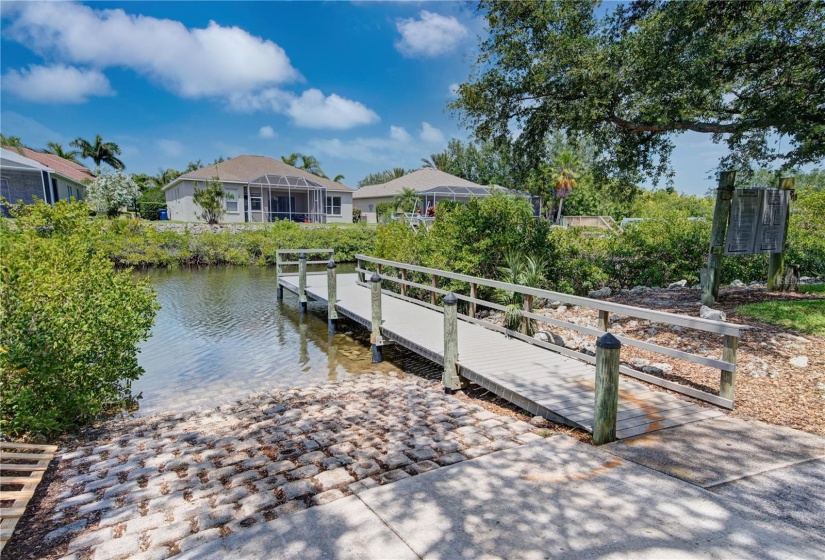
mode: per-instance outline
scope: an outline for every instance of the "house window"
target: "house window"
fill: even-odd
[[[226,194],[224,201],[226,211],[230,214],[237,214],[239,210],[239,189],[224,189]]]
[[[341,196],[327,196],[326,200],[327,200],[326,204],[327,206],[326,211],[327,215],[337,216],[341,216]]]
[[[368,212],[373,212],[374,210],[374,205],[370,204],[369,206],[368,204]]]
[[[250,209],[253,211],[261,211],[262,209],[262,198],[260,197],[252,197],[248,200],[250,200]]]
[[[4,178],[0,178],[0,197],[6,198],[8,201],[11,197],[10,192],[9,183],[8,179]]]

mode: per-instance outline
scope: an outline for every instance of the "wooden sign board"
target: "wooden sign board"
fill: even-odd
[[[783,250],[785,230],[785,223],[787,219],[791,190],[769,189],[735,189],[731,203],[730,220],[724,250],[724,255],[740,255],[766,253],[778,253]]]

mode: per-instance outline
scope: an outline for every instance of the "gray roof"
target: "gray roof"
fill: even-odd
[[[329,191],[353,192],[350,187],[330,180],[322,178],[273,158],[253,155],[241,155],[215,165],[210,165],[191,172],[186,173],[165,187],[164,191],[181,180],[208,180],[218,176],[222,181],[249,182],[257,179],[265,175],[280,175],[296,177],[301,177],[325,187]]]
[[[400,194],[405,187],[420,192],[426,191],[435,187],[479,187],[483,186],[467,180],[433,168],[422,168],[397,179],[381,184],[365,186],[355,191],[352,198],[357,199],[380,197],[391,197]]]

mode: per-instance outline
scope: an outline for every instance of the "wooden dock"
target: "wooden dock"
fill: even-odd
[[[595,370],[592,364],[510,337],[480,325],[462,320],[458,322],[458,367],[460,375],[529,412],[566,425],[582,428],[592,432],[595,401]],[[616,437],[622,439],[648,432],[723,415],[719,409],[700,406],[667,393],[653,390],[642,384],[622,377],[620,381]],[[385,291],[382,297],[383,318],[380,333],[385,338],[443,366],[444,339],[443,314],[431,306],[422,305],[397,297]],[[371,290],[359,284],[356,273],[337,275],[337,313],[371,329]],[[328,304],[327,275],[306,275],[306,297]],[[299,293],[299,277],[293,274],[279,274],[278,285],[294,293]]]

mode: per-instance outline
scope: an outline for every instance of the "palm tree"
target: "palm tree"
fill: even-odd
[[[328,179],[328,176],[321,170],[320,163],[313,155],[306,155],[296,152],[286,156],[282,156],[281,158],[284,163],[303,170],[322,178]],[[302,161],[299,166],[298,160]]]
[[[422,158],[422,168],[434,168],[441,171],[448,172],[451,166],[451,158],[447,152],[444,152],[436,154],[431,154],[430,159]]]
[[[62,145],[58,143],[54,142],[47,142],[47,148],[44,149],[43,152],[55,155],[64,159],[77,163],[77,158],[80,154],[80,152],[76,150],[67,151],[63,149]]]
[[[101,135],[96,135],[95,139],[93,143],[79,137],[70,143],[70,145],[79,148],[82,157],[92,159],[97,167],[102,163],[106,163],[115,169],[120,171],[125,169],[125,164],[115,156],[122,154],[118,144],[111,142],[103,142]]]
[[[0,133],[0,144],[4,147],[10,148],[17,149],[24,147],[20,138],[16,136],[6,136]]]
[[[388,170],[384,172],[385,178],[385,182],[399,178],[400,178],[407,174],[407,170],[403,168],[399,167],[395,167],[395,168]]]
[[[345,179],[345,176],[343,174],[339,174],[335,176],[333,180],[335,182],[340,182]]]
[[[547,260],[543,255],[528,256],[512,251],[507,251],[504,256],[504,265],[498,268],[502,281],[512,284],[516,284],[538,288],[544,283]],[[520,293],[502,290],[496,290],[496,301],[506,307],[504,320],[507,328],[514,331],[521,330],[525,334],[532,336],[534,332],[534,325],[532,320],[524,324],[522,312],[524,303],[524,296]]]
[[[164,170],[161,168],[159,168],[159,174],[149,177],[149,180],[157,187],[163,187],[175,180],[175,179],[181,175],[181,172],[171,168]]]
[[[573,188],[577,186],[576,178],[578,174],[573,170],[581,164],[576,154],[571,149],[563,149],[555,156],[553,178],[555,182],[555,196],[559,199],[559,203],[555,220],[556,225],[560,222],[564,199],[569,195]]]
[[[418,192],[413,189],[408,187],[404,187],[401,192],[394,198],[393,202],[398,210],[400,207],[402,212],[414,212],[420,201],[420,196]]]

